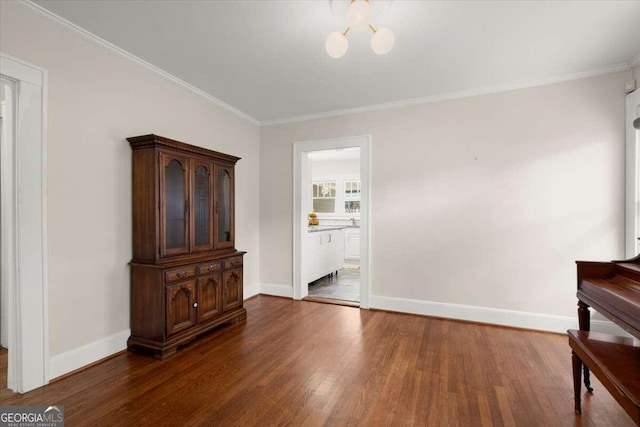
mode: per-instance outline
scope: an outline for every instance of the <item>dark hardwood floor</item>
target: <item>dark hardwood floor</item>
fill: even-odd
[[[157,361],[139,354],[127,352],[76,374],[24,395],[0,392],[0,405],[64,405],[66,426],[133,426],[294,425],[437,426],[631,426],[632,422],[597,380],[593,379],[594,395],[584,395],[582,416],[574,415],[571,359],[567,336],[482,325],[263,296],[246,300],[247,322],[221,328],[193,342],[166,361]]]

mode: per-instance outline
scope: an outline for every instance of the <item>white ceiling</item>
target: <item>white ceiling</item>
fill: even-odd
[[[379,0],[374,26],[391,28],[397,38],[390,54],[379,56],[371,51],[368,34],[351,32],[348,36],[350,46],[346,55],[339,59],[329,58],[324,49],[325,38],[331,31],[344,31],[346,23],[341,5],[331,8],[329,0],[196,1],[98,0],[73,1],[39,0],[36,4],[171,74],[263,123],[273,123],[285,119],[374,106],[418,98],[429,99],[467,93],[472,94],[499,88],[520,87],[577,74],[619,69],[640,58],[640,1],[427,1]]]

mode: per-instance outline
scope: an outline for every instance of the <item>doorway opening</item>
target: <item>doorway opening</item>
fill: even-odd
[[[10,269],[0,261],[0,389],[7,388],[8,364],[9,330],[10,319],[9,314],[11,308],[9,304],[9,280],[14,280],[10,276]],[[14,126],[15,82],[0,76],[0,147],[5,147],[13,138]],[[10,172],[0,161],[0,200],[4,206],[7,202],[7,194],[2,194],[2,189],[6,187],[12,177],[2,176]],[[8,247],[6,243],[11,239],[11,235],[0,225],[0,260],[2,260]],[[11,220],[0,209],[0,224]],[[0,148],[0,155],[11,155],[11,149]]]
[[[46,190],[45,157],[46,89],[47,71],[0,52],[0,78],[11,87],[12,99],[11,121],[3,120],[3,130],[0,145],[0,198],[0,226],[1,242],[0,257],[2,286],[6,289],[6,330],[8,344],[7,361],[7,387],[13,391],[24,393],[46,384],[49,378],[48,296],[47,277]]]
[[[369,197],[370,185],[369,164],[370,136],[295,143],[294,151],[294,298],[369,308]]]
[[[303,184],[311,186],[311,198],[309,218],[307,229],[302,224],[302,277],[308,286],[308,297],[304,298],[323,301],[327,299],[343,304],[360,305],[360,210],[361,190],[360,167],[360,147],[349,147],[347,148],[308,152],[311,169],[311,181]]]

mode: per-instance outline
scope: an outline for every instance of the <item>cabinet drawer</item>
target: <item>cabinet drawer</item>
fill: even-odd
[[[193,277],[196,275],[196,271],[195,266],[187,266],[165,271],[165,282],[169,283]]]
[[[199,264],[198,269],[198,274],[203,275],[201,274],[205,274],[216,273],[222,271],[222,263],[219,261],[213,261],[207,263]]]
[[[224,262],[225,269],[229,269],[237,267],[242,265],[242,257],[240,256],[237,256],[226,259]]]

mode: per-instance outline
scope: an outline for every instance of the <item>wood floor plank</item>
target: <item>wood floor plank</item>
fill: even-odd
[[[138,353],[125,353],[47,386],[23,395],[0,391],[0,405],[64,405],[67,425],[80,426],[236,426],[264,425],[467,426],[633,426],[632,421],[594,378],[594,395],[584,395],[582,416],[574,415],[570,350],[565,335],[554,334],[498,327],[264,296],[258,296],[245,302],[249,317],[245,323],[219,328],[188,345],[167,361],[157,361]]]

